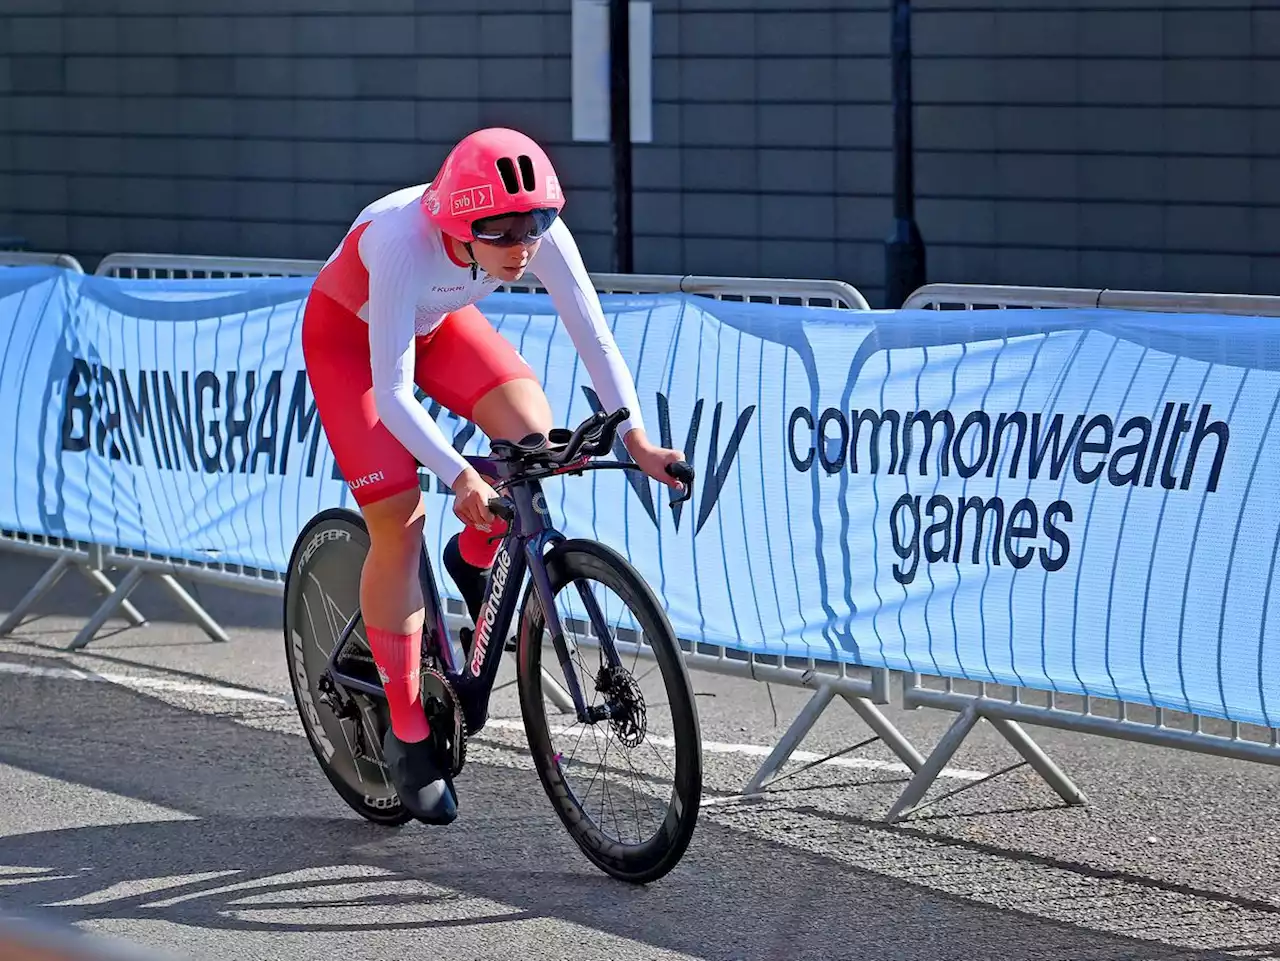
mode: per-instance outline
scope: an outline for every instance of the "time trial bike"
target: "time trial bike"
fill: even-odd
[[[551,524],[543,479],[604,469],[640,469],[633,462],[594,460],[612,449],[617,427],[630,414],[625,408],[588,417],[573,431],[557,428],[516,441],[493,440],[490,456],[465,458],[484,476],[495,479],[490,510],[509,524],[494,560],[474,633],[463,627],[456,645],[445,624],[444,610],[425,542],[419,570],[425,607],[420,692],[437,755],[454,778],[464,769],[468,739],[485,728],[494,684],[519,597],[516,680],[525,735],[539,778],[560,819],[588,859],[609,875],[638,884],[657,880],[676,866],[690,842],[698,816],[702,783],[700,725],[681,649],[663,607],[637,570],[617,551],[593,539],[566,537]],[[336,507],[320,512],[306,524],[293,547],[284,590],[284,636],[289,675],[301,721],[320,766],[341,798],[364,818],[382,825],[401,825],[411,819],[392,787],[381,754],[382,736],[389,722],[385,695],[364,635],[359,607],[359,578],[370,537],[360,513]],[[691,498],[695,471],[683,460],[666,468],[685,488],[672,504]],[[593,751],[599,762],[592,772],[585,757]],[[643,689],[650,677],[657,691]],[[635,810],[624,808],[628,793]]]

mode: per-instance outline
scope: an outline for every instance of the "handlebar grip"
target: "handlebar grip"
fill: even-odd
[[[695,472],[691,465],[684,461],[680,461],[666,466],[666,471],[670,476],[687,484],[691,482],[695,476]]]
[[[695,469],[685,461],[680,461],[666,466],[666,473],[684,484],[685,488],[684,493],[670,501],[672,506],[683,503],[691,499],[693,491],[693,482],[695,478]]]

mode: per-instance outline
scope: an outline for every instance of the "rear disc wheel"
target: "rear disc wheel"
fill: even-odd
[[[289,679],[305,733],[322,770],[341,798],[361,816],[379,825],[398,826],[412,819],[389,780],[382,758],[381,740],[388,721],[385,703],[363,695],[340,692],[350,706],[339,715],[333,684],[323,681],[331,653],[347,622],[359,606],[360,573],[370,544],[365,520],[356,512],[331,508],[313,517],[296,541],[286,575],[284,594],[284,639]],[[380,683],[361,623],[357,624],[339,667],[344,672],[376,684]]]

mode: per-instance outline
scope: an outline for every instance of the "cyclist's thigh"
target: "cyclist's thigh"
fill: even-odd
[[[462,418],[474,420],[475,403],[495,388],[512,381],[526,379],[538,383],[537,375],[509,342],[491,325],[473,304],[448,315],[433,335],[420,341],[415,374],[418,385],[425,393]]]
[[[317,412],[341,473],[360,507],[419,486],[416,460],[388,430],[378,417],[373,396],[368,327],[361,319],[326,296],[314,290],[309,296],[302,327],[302,344],[307,375],[315,398]]]

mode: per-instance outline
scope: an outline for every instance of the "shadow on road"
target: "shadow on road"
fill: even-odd
[[[1208,959],[1222,956],[1122,938],[968,901],[782,844],[703,818],[685,862],[663,881],[642,890],[609,880],[584,860],[557,821],[532,770],[471,762],[461,778],[462,817],[449,829],[375,827],[352,814],[334,795],[301,736],[264,729],[270,719],[201,714],[113,685],[26,676],[0,676],[0,764],[104,792],[54,791],[28,801],[64,820],[126,821],[0,836],[0,888],[9,907],[45,908],[64,921],[109,918],[152,920],[216,931],[266,931],[279,933],[442,930],[440,946],[456,926],[491,925],[497,942],[504,922],[550,917],[698,958],[801,958],[952,959]],[[147,814],[108,796],[116,795],[168,809]],[[275,705],[251,705],[246,711],[281,712]]]

